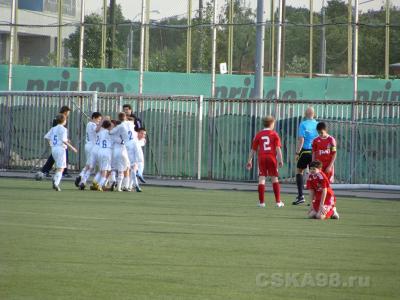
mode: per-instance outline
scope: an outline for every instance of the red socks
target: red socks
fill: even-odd
[[[259,200],[260,204],[263,204],[264,202],[264,201],[265,185],[263,184],[259,184],[258,186]]]
[[[280,186],[279,182],[276,182],[272,184],[273,189],[275,197],[276,203],[279,203],[280,201]],[[259,200],[260,204],[264,203],[264,197],[265,189],[265,185],[261,184],[258,185]]]
[[[280,201],[280,186],[279,182],[275,182],[271,185],[273,185],[273,189],[275,197],[276,203],[279,203]]]

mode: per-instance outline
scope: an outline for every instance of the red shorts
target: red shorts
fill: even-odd
[[[272,176],[277,177],[279,176],[276,158],[272,156],[262,156],[258,158],[259,176]]]
[[[330,218],[333,214],[334,212],[333,208],[335,207],[336,202],[336,198],[334,194],[329,193],[328,192],[324,202],[323,209],[324,214],[326,218]],[[312,202],[312,204],[314,211],[318,212],[320,208],[320,195],[316,195],[316,200],[315,198]]]

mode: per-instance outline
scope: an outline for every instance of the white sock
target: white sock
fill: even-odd
[[[144,167],[144,163],[139,163],[138,166],[138,174],[139,176],[143,176]]]
[[[116,171],[112,171],[111,174],[111,182],[116,182]]]
[[[86,168],[85,168],[80,172],[79,176],[82,178],[85,174],[86,172]]]
[[[130,178],[128,177],[124,177],[122,183],[123,187],[128,189],[130,184]]]
[[[54,176],[53,178],[54,182],[55,185],[58,186],[59,186],[60,183],[62,178],[62,173],[61,171],[57,171]]]
[[[105,182],[106,183],[107,178],[105,177],[101,177],[100,181],[99,182],[99,186],[102,186],[100,187],[104,186]]]
[[[118,185],[118,190],[121,190],[122,188],[122,183],[124,179],[124,175],[123,172],[119,172],[118,177],[117,183]]]
[[[133,172],[132,170],[131,175],[131,188],[133,184],[134,186],[139,187],[138,180],[136,176],[136,172]]]
[[[89,178],[91,174],[91,170],[90,169],[86,171],[82,177],[81,182],[81,183],[86,184],[86,183]]]
[[[101,173],[99,172],[97,172],[95,176],[94,181],[97,183],[99,183],[101,179]]]

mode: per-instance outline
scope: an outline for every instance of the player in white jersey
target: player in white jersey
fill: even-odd
[[[144,128],[139,128],[138,131],[138,146],[139,158],[137,175],[136,175],[142,183],[146,183],[143,176],[144,166],[144,157],[143,148],[146,144],[146,129]]]
[[[127,127],[128,133],[128,140],[126,143],[127,150],[130,163],[130,175],[131,179],[128,188],[123,190],[130,191],[132,190],[132,185],[134,184],[136,188],[137,191],[141,191],[136,177],[137,167],[137,156],[138,156],[136,143],[137,141],[137,133],[135,130],[134,120],[132,117],[128,117],[128,121],[125,123]]]
[[[46,134],[44,138],[48,140],[50,145],[52,149],[52,155],[55,161],[56,170],[55,174],[53,178],[53,188],[57,191],[61,191],[59,186],[61,181],[64,168],[66,168],[66,150],[68,146],[72,151],[76,153],[77,149],[70,144],[68,140],[68,134],[67,130],[64,126],[66,123],[66,119],[65,115],[61,114],[56,117],[56,126],[52,127]]]
[[[98,163],[101,175],[101,177],[98,183],[99,187],[98,188],[99,191],[103,191],[103,187],[107,180],[108,174],[111,170],[112,150],[113,140],[110,134],[110,130],[112,129],[112,123],[106,119],[102,124],[102,127],[98,133],[99,141],[99,149],[97,155]]]
[[[98,154],[101,147],[99,134],[100,130],[97,132],[95,145],[92,150],[91,157],[90,165],[91,169],[95,169],[97,165],[99,167],[99,158]],[[93,180],[92,185],[90,188],[92,190],[98,190],[99,188],[99,183],[101,179],[101,173],[100,168],[98,168],[98,171],[95,176]],[[102,122],[100,128],[101,128],[104,121],[111,121],[111,120],[110,116],[105,116],[102,118]]]
[[[80,174],[75,180],[75,185],[81,189],[84,189],[86,181],[90,176],[92,170],[91,166],[92,158],[92,150],[96,143],[97,133],[100,129],[100,125],[102,116],[99,112],[95,112],[92,114],[91,121],[87,122],[86,131],[85,148],[86,162],[85,166],[82,170]],[[83,181],[83,185],[81,185],[81,181]]]
[[[112,163],[113,171],[118,171],[117,186],[117,191],[122,191],[122,184],[126,190],[129,186],[129,173],[130,163],[127,149],[125,144],[129,141],[128,124],[126,114],[122,112],[118,114],[119,124],[110,131],[114,141],[113,152],[113,156]]]

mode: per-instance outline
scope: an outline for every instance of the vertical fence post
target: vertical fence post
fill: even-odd
[[[389,77],[389,60],[390,42],[390,26],[389,28],[390,20],[390,0],[386,0],[386,15],[385,34],[385,79],[388,79]]]
[[[255,83],[254,81],[255,98],[259,99],[263,98],[263,91],[264,87],[263,83],[264,71],[264,39],[265,35],[264,4],[264,0],[257,0],[257,19],[256,38],[256,42],[255,65]]]
[[[102,29],[101,42],[101,68],[105,68],[106,64],[106,50],[107,30],[107,0],[103,0],[103,9],[102,26],[101,31]]]
[[[353,82],[354,86],[353,95],[353,100],[357,102],[358,84],[358,47],[359,39],[358,41],[359,29],[359,14],[358,10],[359,0],[355,0],[355,18],[353,27],[354,29],[354,39],[353,60],[354,67],[353,74]]]
[[[84,22],[85,0],[81,0],[81,7],[80,26],[80,33],[79,52],[79,70],[78,87],[78,91],[81,92],[82,91],[83,71],[83,57],[84,37]]]
[[[309,78],[312,78],[313,74],[313,0],[310,0],[310,12],[309,21],[310,25],[309,32],[310,37],[309,38]]]
[[[16,19],[16,9],[17,11],[16,4],[16,0],[12,0],[11,15],[10,36],[9,61],[8,76],[8,90],[11,91],[12,89],[12,80],[13,76],[12,73],[13,69],[14,49],[15,43],[16,23],[15,25]]]
[[[282,4],[283,6],[283,0],[279,0],[279,24],[278,31],[277,52],[277,57],[276,78],[276,99],[280,99],[280,89],[281,65],[282,45],[282,29],[283,23],[282,25],[283,19],[282,21],[283,15],[283,9]]]
[[[355,162],[356,157],[355,155],[357,139],[357,129],[358,105],[357,103],[358,99],[358,39],[359,19],[359,15],[358,8],[359,0],[355,0],[355,18],[353,28],[354,33],[353,62],[353,84],[354,88],[353,93],[352,114],[351,131],[350,161],[351,170],[350,177],[350,183],[354,183],[355,181],[354,175],[356,174],[356,160]]]
[[[275,8],[274,0],[271,0],[271,74],[272,78],[274,76],[275,68],[275,13],[274,6]]]
[[[348,34],[348,67],[347,65],[348,73],[349,78],[352,74],[352,0],[348,0],[348,30],[347,28]]]
[[[211,90],[211,97],[214,98],[215,96],[216,76],[216,47],[217,25],[217,0],[213,0],[213,20],[212,25],[213,23],[212,38],[212,69]]]
[[[62,20],[63,4],[63,0],[58,0],[58,27],[57,46],[57,61],[56,63],[57,67],[61,67],[62,61]]]
[[[197,143],[197,179],[200,180],[201,178],[202,155],[202,138],[203,118],[203,95],[199,95],[201,96],[198,99],[198,110],[197,131],[198,136]]]
[[[140,47],[140,57],[139,76],[139,94],[141,95],[143,92],[143,81],[144,61],[144,53],[145,33],[145,12],[146,0],[142,0],[141,19],[141,28]]]
[[[187,32],[187,40],[186,59],[186,71],[187,73],[191,73],[192,62],[191,61],[191,51],[192,45],[191,47],[192,37],[192,0],[188,0],[188,7]]]
[[[228,15],[228,21],[229,25],[228,28],[228,74],[232,74],[233,66],[233,24],[234,6],[234,2],[233,0],[229,0]]]
[[[14,96],[10,93],[7,97],[6,107],[5,112],[6,110],[6,115],[8,118],[6,125],[4,129],[6,134],[4,135],[4,151],[3,149],[4,157],[4,161],[3,168],[6,169],[10,168],[11,154],[11,148],[13,135],[11,134],[7,134],[12,132],[12,119],[13,121],[12,113],[13,115],[12,105],[14,101]]]
[[[214,100],[215,99],[208,99],[208,103],[207,107],[208,111],[208,118],[207,116],[208,124],[208,154],[207,169],[208,179],[212,179],[213,177],[214,161],[214,144],[216,143],[214,138],[215,136],[215,119],[214,114],[216,104]]]
[[[98,96],[97,91],[94,91],[92,94],[92,95],[91,112],[94,113],[92,112],[97,112],[98,110]]]
[[[144,62],[144,71],[146,71],[146,73],[149,69],[149,49],[150,35],[149,37],[150,31],[149,25],[150,23],[150,0],[146,0],[145,13],[146,24],[145,31],[145,44],[144,49],[145,47]]]

